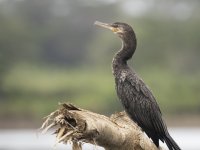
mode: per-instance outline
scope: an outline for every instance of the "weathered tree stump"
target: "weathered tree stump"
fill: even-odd
[[[141,131],[140,127],[131,120],[128,117],[125,112],[121,112],[114,114],[109,117],[95,113],[90,111],[75,107],[74,105],[65,103],[61,104],[61,108],[50,114],[46,119],[41,128],[45,132],[50,129],[54,129],[55,131],[57,143],[63,142],[64,143],[72,143],[72,150],[81,150],[82,144],[85,143],[89,143],[103,147],[107,150],[159,150],[153,143],[146,135],[145,133]]]

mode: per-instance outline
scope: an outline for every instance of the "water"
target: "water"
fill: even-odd
[[[0,130],[0,150],[71,150],[71,146],[69,145],[65,145],[61,143],[55,145],[55,135],[51,135],[51,133],[42,134],[37,131],[38,130]],[[104,150],[103,148],[99,147],[98,148],[89,144],[84,144],[83,147],[84,150]]]
[[[55,141],[55,136],[48,133],[43,135],[39,134],[37,137],[37,131],[35,130],[0,130],[0,150],[41,150],[39,149],[46,150],[56,150],[69,150],[71,149],[70,145],[58,144],[54,147]],[[183,150],[200,150],[200,128],[171,128],[170,131],[171,134],[174,139],[179,145]],[[89,144],[84,144],[83,149],[86,150],[103,150],[103,148],[97,147],[95,147]]]

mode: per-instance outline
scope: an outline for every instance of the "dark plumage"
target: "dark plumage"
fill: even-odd
[[[127,61],[132,57],[135,51],[136,47],[136,37],[132,27],[125,23],[115,22],[117,23],[109,24],[99,22],[95,22],[96,25],[104,27],[110,29],[120,37],[122,41],[122,47],[115,55],[112,62],[112,68],[113,74],[115,78],[116,88],[117,94],[125,110],[131,119],[139,125],[142,129],[152,140],[157,147],[159,147],[159,140],[166,143],[170,150],[180,150],[179,146],[177,145],[168,132],[165,122],[163,121],[161,112],[159,107],[152,93],[149,89],[145,84],[142,79],[138,77],[134,70],[133,70],[127,65]]]

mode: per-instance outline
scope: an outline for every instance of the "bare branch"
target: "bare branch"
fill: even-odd
[[[63,142],[64,143],[72,143],[72,150],[82,150],[82,143],[90,143],[96,145],[102,146],[107,150],[159,150],[148,137],[141,130],[134,122],[129,119],[125,112],[121,112],[114,114],[110,117],[106,117],[106,116],[94,113],[93,112],[78,108],[71,104],[61,104],[62,107],[49,115],[44,122],[41,128],[45,132],[51,128],[55,128],[56,140],[57,143]]]

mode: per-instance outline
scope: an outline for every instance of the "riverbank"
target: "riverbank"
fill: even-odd
[[[0,119],[0,129],[36,129],[40,127],[43,121],[43,119],[39,120],[28,118],[11,118],[7,117],[7,118]],[[200,127],[200,116],[198,115],[174,115],[172,116],[164,116],[164,118],[168,127]]]

